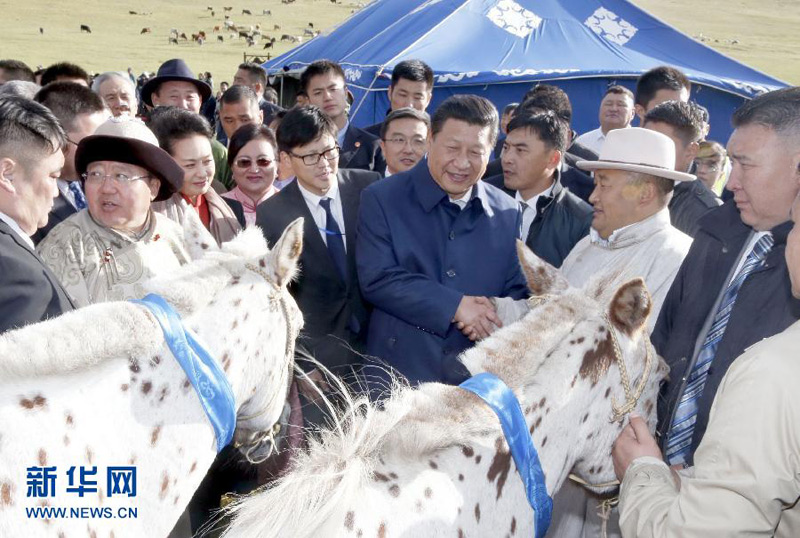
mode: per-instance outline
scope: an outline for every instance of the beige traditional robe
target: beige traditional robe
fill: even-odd
[[[103,226],[94,220],[87,209],[73,215],[55,227],[38,246],[37,250],[44,261],[57,276],[78,307],[93,303],[140,298],[145,294],[141,284],[153,276],[171,271],[190,261],[190,256],[185,245],[182,226],[167,218],[152,211],[150,230],[138,241],[124,234]]]
[[[620,285],[631,279],[638,277],[643,278],[654,302],[648,323],[652,331],[668,291],[692,243],[692,238],[670,225],[669,211],[665,208],[649,218],[622,228],[612,233],[608,240],[604,240],[592,229],[590,234],[577,243],[565,260],[560,270],[572,286],[582,287],[593,277],[603,274],[619,273],[611,286]]]

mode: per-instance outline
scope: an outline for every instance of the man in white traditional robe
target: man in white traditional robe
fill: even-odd
[[[581,287],[595,276],[614,275],[609,284],[611,289],[633,278],[642,276],[652,297],[653,307],[648,324],[652,331],[667,293],[690,247],[692,239],[671,225],[668,205],[676,182],[696,180],[694,175],[675,171],[675,143],[662,133],[640,128],[631,128],[610,131],[597,161],[578,161],[577,167],[594,172],[595,188],[590,198],[595,211],[589,235],[579,242],[564,261],[561,270],[572,286]],[[555,497],[553,519],[548,536],[582,538],[602,536],[602,521],[598,515],[598,508],[602,498],[588,493],[582,487],[568,481]],[[618,514],[615,508],[609,518],[607,532],[608,538],[619,537]]]

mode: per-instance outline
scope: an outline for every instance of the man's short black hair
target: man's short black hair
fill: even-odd
[[[100,96],[88,88],[80,84],[66,81],[56,81],[39,90],[34,99],[48,108],[57,118],[66,132],[71,132],[76,128],[75,121],[81,115],[87,114],[102,113],[106,108]]]
[[[248,101],[251,107],[259,108],[259,102],[258,97],[254,91],[248,86],[239,86],[235,85],[228,88],[221,96],[219,100],[220,112],[225,104],[229,104],[238,103],[244,101]]]
[[[330,60],[324,59],[322,60],[318,60],[310,64],[302,73],[300,79],[300,86],[303,92],[307,94],[309,84],[312,78],[318,76],[327,74],[331,72],[341,77],[344,82],[346,80],[344,71],[339,64]]]
[[[338,129],[332,119],[319,108],[313,105],[308,105],[300,107],[295,107],[289,110],[283,118],[277,130],[277,141],[279,150],[288,153],[299,147],[309,144],[317,140],[325,134],[330,134],[336,141]]]
[[[7,96],[0,100],[0,157],[8,157],[22,161],[38,158],[33,152],[43,153],[49,155],[64,148],[67,141],[66,135],[57,118],[44,106],[39,103],[25,98],[14,96]]]
[[[447,98],[437,109],[432,116],[431,125],[431,132],[434,137],[441,131],[446,121],[450,119],[459,120],[471,125],[490,128],[490,143],[493,147],[497,139],[499,118],[497,110],[490,101],[482,97],[470,94],[457,94]]]
[[[569,132],[567,127],[564,123],[553,111],[546,111],[533,114],[523,114],[515,115],[508,124],[507,130],[509,134],[518,129],[526,129],[534,134],[550,149],[555,149],[562,152],[566,151]]]
[[[796,137],[800,136],[800,87],[789,87],[762,94],[755,98],[746,102],[733,113],[732,120],[732,126],[737,129],[744,126],[754,124],[768,128],[782,135]]]
[[[60,63],[53,64],[46,68],[41,77],[41,85],[44,86],[61,78],[80,79],[84,80],[88,86],[90,82],[89,74],[81,67],[75,64],[68,62],[58,62]]]
[[[634,95],[632,91],[624,86],[620,85],[612,85],[607,88],[604,94],[604,97],[610,94],[623,95],[630,97],[632,101],[634,99]]]
[[[392,72],[391,83],[393,87],[400,79],[404,79],[415,82],[425,82],[428,90],[432,90],[434,83],[434,74],[432,68],[422,61],[413,59],[400,62],[395,66]]]
[[[173,106],[159,106],[151,111],[149,127],[158,139],[160,147],[172,155],[175,143],[195,135],[203,136],[209,139],[213,138],[213,132],[207,120],[202,116],[193,112]]]
[[[691,83],[684,73],[677,69],[669,66],[661,66],[652,69],[640,76],[637,82],[635,96],[635,104],[639,105],[646,108],[647,104],[653,99],[658,91],[666,89],[667,90],[679,91],[684,88],[689,92],[691,89]]]
[[[643,124],[646,127],[649,123],[660,122],[672,126],[677,134],[683,142],[685,146],[693,142],[698,142],[702,137],[702,117],[698,108],[690,103],[672,100],[662,103],[651,109],[646,115]]]
[[[526,93],[522,103],[516,110],[516,114],[525,113],[532,113],[550,110],[554,112],[568,127],[571,123],[572,115],[572,107],[568,96],[564,90],[552,85],[542,84],[538,84]]]
[[[34,73],[28,65],[21,61],[12,59],[6,59],[4,60],[0,60],[0,67],[4,72],[4,78],[6,82],[14,80],[18,80],[30,82],[35,82],[35,78]]]
[[[278,151],[276,138],[274,132],[267,126],[256,124],[244,124],[234,132],[229,141],[227,160],[229,165],[232,167],[239,153],[245,145],[254,140],[263,140],[270,144],[277,154]]]
[[[267,74],[265,69],[261,65],[251,62],[246,62],[239,64],[238,68],[247,72],[249,76],[251,83],[261,83],[262,87],[266,88],[267,84]]]
[[[504,116],[515,112],[519,105],[519,103],[513,102],[515,103],[510,103],[506,105],[503,109],[502,114]]]
[[[410,107],[404,107],[396,110],[392,110],[385,118],[381,126],[380,137],[384,141],[390,125],[394,120],[409,119],[413,119],[423,123],[430,129],[431,121],[430,117],[427,112],[418,110]]]

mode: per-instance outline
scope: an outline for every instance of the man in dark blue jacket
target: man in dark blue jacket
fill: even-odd
[[[518,235],[535,254],[555,267],[559,267],[577,242],[589,233],[593,214],[592,207],[565,188],[560,182],[560,166],[568,137],[568,129],[551,110],[531,115],[525,114],[515,116],[508,125],[508,131],[502,154],[503,174],[485,180],[513,197],[522,207],[522,224]]]
[[[781,332],[800,317],[800,301],[792,297],[784,254],[787,234],[792,225],[789,219],[790,208],[800,189],[800,88],[794,87],[767,93],[743,105],[733,116],[734,130],[727,149],[733,165],[727,188],[733,191],[735,199],[701,218],[694,242],[667,296],[652,336],[653,345],[671,368],[669,381],[663,388],[658,410],[660,442],[667,462],[674,465],[689,465],[707,426],[710,408],[720,382],[732,362],[754,343]]]
[[[456,384],[464,380],[469,372],[456,358],[473,340],[485,337],[500,323],[489,297],[525,298],[527,290],[515,252],[515,243],[520,223],[520,212],[516,203],[497,189],[479,180],[488,162],[497,135],[498,113],[488,100],[472,95],[457,95],[447,99],[437,110],[432,119],[432,140],[428,156],[412,169],[371,185],[363,191],[360,209],[356,253],[359,280],[364,298],[374,306],[367,338],[367,352],[383,360],[412,383],[435,381]],[[382,373],[369,372],[374,389]]]

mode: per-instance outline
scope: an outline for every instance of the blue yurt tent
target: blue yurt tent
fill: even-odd
[[[693,83],[693,99],[710,110],[712,129],[710,138],[726,143],[731,130],[729,116],[744,100],[786,84],[723,55],[677,31],[626,0],[375,0],[337,27],[264,64],[270,75],[297,77],[308,64],[323,57],[340,63],[345,70],[347,83],[355,98],[350,120],[361,127],[382,120],[388,108],[387,90],[394,65],[405,59],[422,59],[435,71],[434,99],[429,110],[454,93],[473,93],[487,97],[499,108],[519,100],[532,83],[547,82],[565,89],[573,104],[573,128],[582,133],[598,126],[597,108],[607,86],[618,82],[633,89],[638,76],[657,65],[672,65],[684,71]]]

